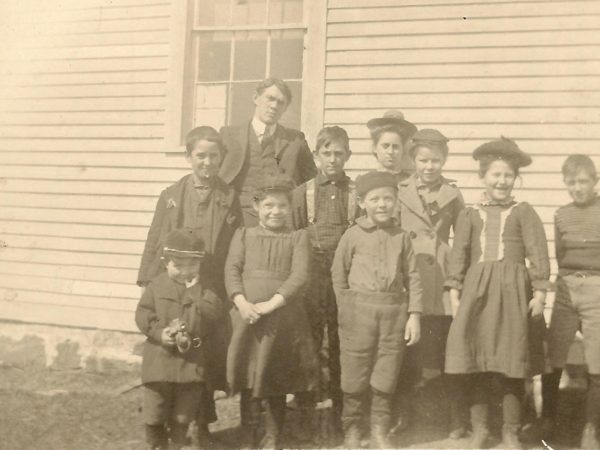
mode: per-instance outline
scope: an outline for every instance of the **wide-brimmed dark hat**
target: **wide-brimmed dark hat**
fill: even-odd
[[[391,187],[397,190],[398,188],[396,177],[392,173],[383,171],[371,171],[359,176],[358,176],[355,183],[357,195],[362,198],[371,190],[382,187]]]
[[[408,139],[417,131],[417,127],[413,124],[405,119],[403,113],[397,110],[389,110],[384,113],[383,117],[370,119],[367,123],[367,126],[372,133],[378,129],[390,126],[394,126],[400,133],[404,140]]]
[[[434,129],[421,129],[412,136],[409,146],[409,152],[411,156],[414,156],[415,149],[422,146],[433,149],[440,149],[447,157],[449,139],[439,131]]]
[[[205,256],[205,244],[203,240],[195,235],[192,229],[188,228],[180,228],[172,231],[167,234],[163,250],[163,254],[183,258],[201,258]]]
[[[484,158],[492,158],[512,161],[519,167],[524,167],[530,165],[532,161],[531,157],[521,150],[513,140],[502,136],[499,140],[495,140],[483,144],[473,151],[473,158],[476,160],[480,160]]]

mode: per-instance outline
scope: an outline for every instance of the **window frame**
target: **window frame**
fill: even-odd
[[[185,71],[194,68],[189,62],[194,56],[194,44],[193,33],[199,31],[256,31],[290,29],[305,29],[302,76],[301,129],[305,134],[309,144],[313,143],[323,123],[325,96],[325,76],[327,1],[319,0],[303,0],[303,13],[304,19],[302,24],[223,26],[194,26],[194,0],[173,0],[171,9],[169,73],[166,88],[165,129],[163,142],[166,153],[181,152],[184,148],[182,138],[188,130],[183,128],[189,127],[189,120],[184,117],[185,111],[191,110],[189,102],[194,100],[185,94],[194,91],[195,79]]]

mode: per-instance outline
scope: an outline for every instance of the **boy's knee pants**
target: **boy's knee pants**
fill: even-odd
[[[360,393],[371,387],[384,393],[392,393],[395,389],[405,347],[404,336],[408,306],[406,302],[399,303],[398,295],[383,293],[359,293],[351,291],[344,291],[342,298],[338,298],[338,314],[340,333],[341,359],[342,374],[341,379],[342,391],[346,393]]]
[[[569,350],[576,332],[581,329],[584,337],[583,341],[584,345],[585,359],[588,366],[589,373],[599,375],[600,371],[600,276],[579,277],[575,275],[569,275],[558,278],[556,285],[556,295],[549,330],[549,356],[551,367],[564,368]]]
[[[144,420],[147,425],[156,425],[168,423],[188,424],[196,419],[203,400],[205,397],[205,384],[200,382],[186,383],[153,382],[144,384],[144,397],[143,408]]]

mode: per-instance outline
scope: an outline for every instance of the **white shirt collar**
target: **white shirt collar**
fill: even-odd
[[[251,123],[254,131],[260,141],[265,135],[270,136],[274,133],[277,124],[268,125],[264,123],[255,117],[254,116]]]

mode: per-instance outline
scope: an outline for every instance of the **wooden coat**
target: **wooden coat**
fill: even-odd
[[[448,293],[444,291],[444,285],[451,248],[448,243],[451,228],[455,226],[459,213],[464,207],[464,201],[459,189],[448,180],[444,179],[440,188],[437,201],[439,209],[439,219],[434,223],[426,210],[418,193],[416,175],[412,176],[399,183],[399,200],[398,204],[401,227],[410,235],[417,261],[417,266],[420,274],[423,291],[423,315],[451,315],[451,311]]]

